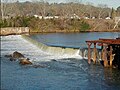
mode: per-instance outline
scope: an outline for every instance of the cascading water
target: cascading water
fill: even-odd
[[[75,48],[61,47],[49,46],[37,41],[33,39],[28,36],[22,36],[23,38],[29,41],[34,44],[38,47],[43,51],[53,55],[60,56],[67,56],[65,57],[74,56],[78,56],[80,60],[81,59],[83,58],[87,59],[88,55],[88,49],[86,48],[82,49],[78,48]],[[97,59],[100,60],[101,60],[101,50],[98,49],[97,52]],[[93,49],[92,48],[91,51],[91,59],[94,55]]]
[[[38,47],[43,51],[53,55],[67,55],[71,56],[72,55],[76,55],[77,54],[78,55],[79,53],[80,58],[82,58],[79,52],[80,52],[80,49],[69,48],[65,47],[58,47],[52,46],[48,46],[37,41],[32,39],[31,38],[27,36],[23,36],[23,38],[29,41],[34,44]]]

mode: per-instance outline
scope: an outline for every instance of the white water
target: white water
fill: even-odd
[[[2,50],[1,54],[3,55],[8,54],[8,55],[14,53],[12,52],[17,51],[25,55],[25,57],[29,58],[32,62],[47,61],[54,59],[57,60],[64,58],[64,59],[67,58],[77,58],[82,59],[82,58],[79,54],[78,56],[79,51],[78,51],[73,55],[69,55],[67,54],[61,55],[61,52],[56,52],[58,53],[54,55],[50,53],[49,52],[51,51],[45,52],[43,51],[38,47],[28,41],[24,39],[19,35],[13,35],[9,36],[2,36],[1,39],[1,50],[2,48],[1,52]]]

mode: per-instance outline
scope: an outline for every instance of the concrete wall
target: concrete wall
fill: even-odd
[[[0,31],[0,35],[8,35],[21,34],[28,34],[30,29],[27,27],[8,27],[6,28],[1,28]]]

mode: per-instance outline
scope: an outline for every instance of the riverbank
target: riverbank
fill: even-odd
[[[50,31],[44,30],[33,30],[28,27],[8,27],[6,28],[1,28],[0,31],[0,36],[14,35],[18,35],[29,34],[34,34],[47,33],[78,33],[91,32],[120,32],[120,29],[116,29],[106,30],[98,31],[100,30],[88,30],[84,31],[74,30],[48,30]]]
[[[25,31],[21,30],[23,31],[20,30],[16,31],[17,30],[13,28],[15,28],[24,27],[22,28],[27,27],[29,27],[29,32],[32,33],[61,33],[78,32],[120,32],[120,26],[119,22],[118,24],[115,28],[115,23],[114,19],[108,19],[110,20],[104,19],[75,19],[64,18],[54,19],[40,19],[33,17],[18,17],[14,18],[16,22],[14,22],[10,20],[6,21],[7,22],[3,21],[2,20],[2,25],[3,25],[1,29],[3,29],[7,28],[6,32],[3,31],[5,30],[1,30],[1,34],[5,35],[13,33],[11,34],[18,34]],[[12,31],[10,30],[11,28],[15,30]],[[11,22],[13,22],[13,25],[11,25]],[[25,23],[22,23],[23,22]]]
[[[78,33],[91,32],[120,32],[120,29],[112,29],[110,30],[104,30],[100,31],[96,30],[88,30],[84,31],[74,30],[53,30],[47,31],[43,30],[45,31],[34,30],[30,30],[30,34],[39,33]]]
[[[0,36],[14,35],[20,35],[25,34],[29,34],[30,31],[29,27],[7,27],[5,28],[0,28]]]

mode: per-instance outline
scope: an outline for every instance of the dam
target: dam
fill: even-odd
[[[53,55],[76,55],[83,59],[88,59],[88,49],[86,48],[78,48],[72,47],[58,46],[60,47],[53,45],[46,45],[33,39],[28,36],[22,35],[23,38],[29,41],[34,44],[38,47],[41,48],[39,49],[45,52],[49,53]],[[97,49],[97,59],[99,63],[99,60],[101,60],[101,50],[99,49]],[[92,47],[91,52],[91,57],[94,57],[94,50]]]
[[[30,30],[29,27],[8,27],[4,28],[1,28],[0,31],[0,36],[13,35],[18,35],[25,34],[29,34]]]

